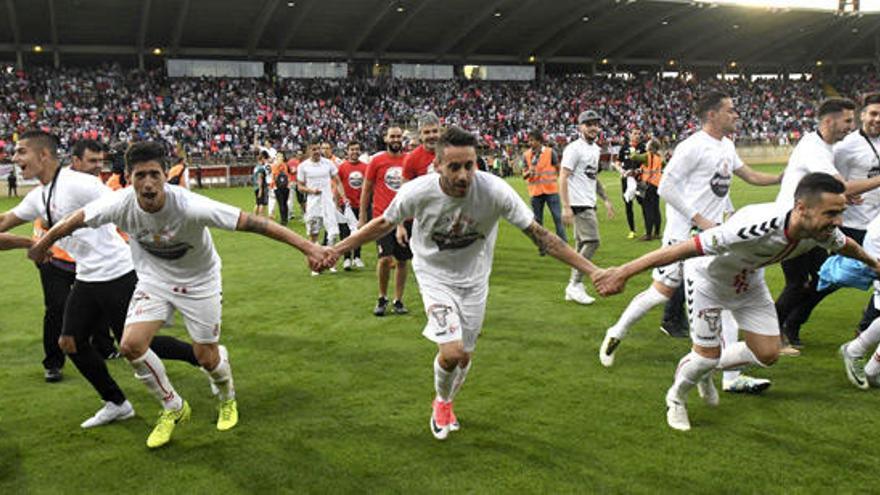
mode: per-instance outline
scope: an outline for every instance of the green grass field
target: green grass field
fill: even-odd
[[[775,380],[772,388],[761,397],[722,395],[721,407],[711,410],[691,395],[692,432],[674,432],[666,426],[663,398],[677,363],[690,341],[666,337],[658,331],[659,307],[631,331],[610,371],[598,363],[597,350],[606,329],[649,280],[647,273],[630,282],[625,293],[585,307],[562,301],[569,268],[549,258],[540,258],[531,243],[511,225],[501,224],[487,315],[472,372],[455,405],[463,429],[444,442],[434,440],[427,428],[433,391],[431,364],[436,348],[420,335],[425,320],[413,277],[406,292],[411,315],[376,318],[370,314],[376,295],[374,246],[365,248],[366,271],[311,277],[300,253],[252,234],[213,232],[224,263],[224,342],[230,350],[241,414],[240,426],[227,433],[216,432],[214,403],[204,374],[178,362],[166,365],[173,382],[193,408],[192,421],[179,427],[169,447],[149,452],[144,443],[159,407],[123,361],[111,361],[110,368],[139,414],[132,420],[84,432],[78,424],[102,405],[95,393],[69,362],[61,384],[44,384],[40,365],[42,302],[37,272],[21,252],[0,252],[0,493],[363,493],[613,492],[620,493],[869,492],[880,456],[863,442],[877,427],[878,392],[862,392],[848,384],[835,350],[851,335],[868,295],[842,290],[821,304],[802,333],[806,347],[801,358],[782,358],[774,368],[752,372]],[[609,222],[600,211],[603,242],[594,261],[601,265],[620,264],[660,244],[628,241],[617,177],[605,172],[601,178],[614,196],[618,216]],[[736,181],[732,190],[736,205],[773,200],[777,188],[758,188]],[[252,194],[245,189],[206,190],[207,196],[249,208]],[[767,272],[774,294],[781,288],[781,269],[774,267]],[[179,323],[168,333],[186,336]],[[3,198],[0,211],[16,204]]]

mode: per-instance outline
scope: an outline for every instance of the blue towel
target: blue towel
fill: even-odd
[[[865,264],[860,261],[840,255],[831,255],[823,264],[819,272],[820,279],[817,289],[821,291],[829,287],[839,288],[842,287],[850,287],[865,290],[869,289],[874,281],[877,277],[876,273]]]

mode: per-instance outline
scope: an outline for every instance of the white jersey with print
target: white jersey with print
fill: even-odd
[[[833,146],[833,156],[834,166],[838,172],[845,180],[873,178],[880,174],[880,136],[871,138],[861,130],[851,133],[840,142]],[[863,202],[858,205],[849,205],[843,215],[843,226],[864,231],[870,222],[880,214],[880,190],[876,189],[861,194]]]
[[[59,240],[56,244],[71,255],[76,262],[76,279],[86,282],[102,282],[114,280],[130,272],[134,269],[130,250],[113,225],[103,225],[92,229],[79,229],[69,236]],[[101,197],[113,193],[97,177],[65,168],[61,168],[54,180],[54,190],[52,184],[36,186],[11,213],[23,221],[33,221],[40,218],[45,226],[50,224],[46,206],[48,202],[52,222],[57,223],[65,217]]]
[[[729,138],[716,139],[702,130],[682,141],[675,149],[673,155],[663,174],[659,187],[659,194],[667,201],[666,214],[667,220],[664,232],[664,241],[678,241],[688,239],[693,226],[691,218],[698,213],[710,221],[721,224],[730,208],[729,192],[733,172],[744,165],[737,154],[733,143]]]
[[[441,190],[439,174],[424,175],[404,184],[383,215],[387,221],[398,224],[409,218],[415,218],[410,244],[414,257],[413,266],[420,283],[422,279],[462,287],[478,286],[487,283],[491,270],[499,218],[504,218],[519,229],[526,229],[534,219],[533,213],[516,192],[503,180],[491,174],[477,171],[465,197],[458,198],[449,196]]]
[[[820,172],[838,176],[839,171],[835,168],[832,147],[821,138],[816,131],[805,134],[792,152],[785,169],[779,192],[775,201],[780,210],[788,212],[794,205],[794,194],[798,184],[803,177],[810,173]]]
[[[600,149],[596,143],[589,143],[582,137],[571,143],[564,149],[561,163],[561,167],[570,171],[568,179],[568,190],[570,206],[596,207],[596,182],[599,169]]]
[[[129,234],[134,264],[140,280],[164,288],[173,287],[186,288],[189,293],[199,292],[214,293],[221,285],[221,260],[215,249],[208,227],[235,230],[240,214],[240,209],[210,199],[177,186],[165,184],[165,203],[161,210],[155,213],[148,213],[139,206],[134,188],[128,188],[114,192],[86,206],[85,211],[86,224],[93,227],[113,222]]]
[[[780,210],[774,202],[745,206],[721,225],[707,230],[695,237],[698,249],[706,257],[687,260],[688,267],[705,279],[710,281],[717,294],[734,296],[748,292],[754,286],[764,286],[763,267],[793,258],[818,246],[835,251],[844,246],[846,238],[840,230],[835,228],[831,236],[825,241],[810,239],[795,240],[788,237],[789,211]]]

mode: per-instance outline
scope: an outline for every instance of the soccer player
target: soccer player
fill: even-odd
[[[619,292],[629,278],[647,269],[691,258],[684,264],[688,298],[688,312],[691,324],[692,350],[679,361],[673,384],[666,394],[667,422],[671,428],[684,431],[691,429],[686,407],[687,393],[695,386],[706,403],[714,407],[720,400],[711,378],[712,370],[754,365],[765,367],[772,365],[779,356],[779,325],[771,295],[764,279],[764,267],[797,256],[819,245],[865,263],[880,274],[880,262],[839,230],[846,205],[845,185],[829,174],[812,173],[803,177],[793,194],[795,206],[787,211],[779,209],[778,204],[768,203],[745,206],[722,225],[706,229],[687,241],[653,251],[618,268],[611,268],[597,275],[593,282],[603,295]],[[730,310],[745,334],[745,342],[728,343],[721,348],[721,310]]]
[[[361,146],[359,142],[351,141],[346,146],[347,159],[340,164],[338,170],[338,176],[341,183],[347,200],[355,217],[360,217],[360,198],[363,185],[366,174],[367,164],[360,160]],[[363,268],[364,264],[361,258],[361,248],[358,247],[352,251],[346,252],[344,256],[343,269],[348,270],[355,268]],[[340,238],[345,239],[352,233],[348,223],[342,223],[340,227]]]
[[[308,147],[308,159],[302,160],[297,169],[297,187],[308,195],[305,218],[309,237],[313,243],[317,241],[322,228],[326,231],[330,245],[339,237],[339,230],[337,220],[337,205],[345,196],[341,186],[338,182],[338,170],[335,164],[321,154],[320,141],[314,140]],[[330,269],[335,273],[335,267]],[[317,275],[316,271],[311,275]]]
[[[391,125],[387,128],[384,138],[387,150],[374,156],[368,165],[360,202],[359,228],[367,224],[366,206],[372,203],[372,218],[380,218],[403,184],[403,162],[405,157],[402,146],[402,128],[397,125]],[[409,313],[403,302],[403,298],[408,270],[408,261],[413,257],[409,246],[398,243],[395,232],[391,232],[387,235],[377,239],[378,252],[377,273],[379,296],[373,312],[374,316],[385,316],[389,302],[387,297],[390,274],[394,265],[392,259],[396,262],[395,289],[393,308],[394,314],[404,314]]]
[[[438,352],[433,365],[436,396],[430,421],[431,433],[440,440],[460,427],[453,410],[453,402],[470,370],[474,350],[483,322],[499,218],[503,217],[522,231],[537,244],[542,254],[547,253],[581,271],[592,274],[597,268],[577,253],[558,237],[536,223],[533,212],[505,181],[489,173],[477,171],[476,136],[456,127],[449,127],[436,145],[435,174],[424,175],[405,184],[387,208],[367,225],[329,250],[325,266],[332,265],[341,254],[359,245],[392,233],[396,225],[408,218],[415,218],[411,245],[415,255],[413,266],[421,291],[428,321],[423,331],[424,336],[438,345]]]
[[[252,177],[255,196],[255,200],[254,215],[266,216],[266,207],[269,201],[268,180],[270,173],[269,164],[270,157],[267,150],[261,150],[259,153],[258,163],[253,170]]]
[[[126,154],[127,174],[132,187],[106,195],[78,210],[52,228],[43,239],[32,247],[29,256],[40,260],[48,247],[55,241],[71,234],[75,236],[91,229],[112,229],[109,224],[113,223],[131,234],[131,251],[138,274],[137,287],[131,299],[120,348],[138,378],[163,405],[163,411],[147,442],[148,447],[156,448],[169,442],[176,424],[190,417],[190,405],[178,395],[166,374],[163,361],[148,347],[170,311],[176,310],[183,315],[197,359],[219,391],[220,407],[217,430],[227,430],[237,425],[238,415],[229,357],[223,346],[218,346],[221,326],[221,261],[214,247],[208,226],[232,230],[255,232],[292,246],[312,257],[314,267],[319,265],[322,256],[317,246],[266,218],[242,212],[238,209],[166,183],[167,157],[162,146],[151,141],[133,144]]]
[[[578,115],[578,126],[579,138],[568,145],[563,152],[559,187],[562,206],[562,218],[566,225],[574,224],[575,243],[577,251],[588,260],[592,258],[599,246],[599,232],[596,214],[596,196],[603,200],[608,217],[613,218],[614,210],[605,193],[602,183],[597,180],[601,150],[596,143],[600,130],[600,117],[595,111],[589,110]],[[586,293],[583,283],[583,273],[573,269],[564,293],[565,300],[587,305],[593,303],[594,299]]]
[[[108,323],[117,340],[121,340],[128,303],[137,281],[129,247],[111,224],[94,229],[84,229],[57,243],[75,259],[75,280],[64,300],[63,324],[58,344],[106,403],[96,414],[81,424],[84,429],[134,417],[134,409],[108,371],[104,360],[91,343],[96,332],[104,332]],[[0,215],[0,233],[29,221],[39,221],[48,228],[66,215],[111,192],[98,178],[61,167],[57,155],[57,139],[46,132],[35,130],[24,132],[16,145],[14,158],[26,179],[38,178],[39,184],[12,210]],[[162,337],[162,348],[154,347],[155,351],[165,357],[193,363],[195,359],[191,346],[170,337]],[[46,252],[54,243],[46,235],[34,245],[40,245],[40,256],[33,259],[41,264],[47,261]]]
[[[621,174],[621,192],[625,206],[627,223],[629,228],[628,239],[636,239],[634,209],[633,204],[635,196],[635,190],[637,177],[640,169],[640,163],[633,159],[632,155],[642,154],[646,152],[646,142],[642,140],[642,131],[637,127],[633,127],[629,136],[629,140],[624,142],[619,151],[617,158],[619,163],[618,167]]]
[[[719,92],[709,92],[700,99],[696,111],[702,122],[701,130],[678,144],[660,183],[659,194],[667,203],[663,245],[669,246],[688,239],[693,229],[706,230],[722,222],[731,208],[729,189],[734,174],[753,185],[770,185],[779,183],[779,177],[754,171],[738,157],[732,141],[726,136],[735,131],[738,115],[729,96]],[[599,352],[600,362],[607,367],[613,366],[616,351],[630,328],[652,308],[667,302],[682,282],[682,262],[676,261],[669,265],[657,267],[653,272],[653,283],[649,288],[634,297],[617,322],[607,330]],[[723,386],[726,391],[758,393],[770,386],[769,380],[751,378],[732,370],[725,374]],[[731,344],[737,340],[737,329],[734,322],[726,317],[724,341]]]

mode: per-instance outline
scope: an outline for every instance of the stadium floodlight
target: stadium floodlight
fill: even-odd
[[[603,58],[601,61],[602,64],[608,64],[608,60],[607,58]]]
[[[500,10],[496,10],[493,15],[494,15],[494,17],[498,18],[502,17],[502,12]]]
[[[43,51],[43,47],[40,45],[36,45],[33,47],[33,51],[37,53],[41,53]]]
[[[816,62],[816,66],[819,67],[823,66],[823,61],[821,60],[817,60]]]
[[[534,55],[530,55],[528,59],[529,63],[534,63],[536,60],[536,56]]]
[[[729,63],[729,67],[731,68],[735,68],[737,67],[737,63],[736,61],[732,61]]]
[[[677,65],[676,64],[676,61],[673,59],[671,59],[668,61],[668,65],[673,66]]]
[[[401,3],[398,3],[396,7],[396,12],[401,13],[405,12],[406,10],[405,6]]]
[[[288,1],[287,4],[288,7],[291,8],[295,6],[295,2],[293,1]]]
[[[162,54],[162,49],[157,47],[152,50],[153,55],[154,55],[158,56]]]

